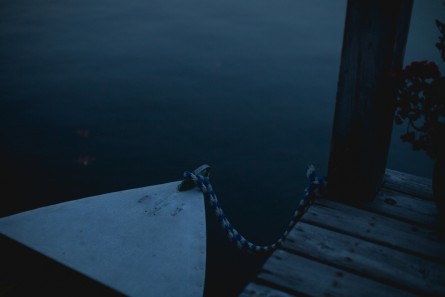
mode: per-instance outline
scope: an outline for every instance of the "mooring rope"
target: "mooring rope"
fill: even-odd
[[[327,183],[324,177],[317,177],[314,165],[308,165],[306,174],[308,182],[308,185],[304,191],[303,197],[300,201],[292,217],[286,230],[278,240],[272,244],[268,245],[257,245],[248,240],[237,231],[225,216],[217,197],[209,180],[209,174],[210,166],[206,165],[202,165],[193,172],[186,171],[184,174],[185,179],[178,188],[181,192],[182,191],[198,186],[202,192],[204,196],[209,202],[228,237],[231,241],[235,243],[238,248],[252,252],[267,252],[275,250],[285,239],[294,226],[303,216],[315,199],[317,197],[319,197],[325,193]]]

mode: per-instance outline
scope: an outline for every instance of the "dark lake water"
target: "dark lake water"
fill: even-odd
[[[151,0],[147,1],[85,0],[1,0],[0,5],[0,130],[1,142],[0,153],[3,194],[0,216],[45,205],[103,193],[179,180],[184,172],[205,163],[212,165],[212,183],[230,220],[247,237],[259,243],[269,243],[280,236],[305,186],[305,165],[313,162],[321,175],[327,172],[331,127],[333,119],[346,1],[315,0],[252,1]],[[206,296],[234,296],[255,274],[264,258],[241,254],[226,241],[213,217],[208,215],[208,251]],[[438,35],[434,22],[445,10],[438,1],[416,1],[414,8],[405,61],[426,59],[440,61],[434,45]],[[387,167],[427,177],[431,177],[432,163],[423,153],[412,153],[409,146],[398,141],[402,128],[396,126]]]

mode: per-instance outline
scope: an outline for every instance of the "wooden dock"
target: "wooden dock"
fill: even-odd
[[[305,215],[302,221],[296,225],[280,249],[276,250],[265,263],[260,273],[252,283],[248,284],[240,296],[245,297],[334,296],[445,296],[445,236],[438,231],[437,214],[431,191],[431,180],[410,175],[387,169],[385,176],[385,183],[375,200],[361,207],[354,207],[328,200],[318,200]]]

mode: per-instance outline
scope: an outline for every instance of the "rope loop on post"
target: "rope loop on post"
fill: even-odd
[[[283,242],[297,222],[301,219],[314,201],[316,197],[320,197],[326,193],[326,187],[327,183],[325,178],[317,176],[313,165],[307,165],[306,177],[308,181],[308,185],[304,191],[303,197],[300,201],[285,231],[277,241],[269,245],[257,245],[248,240],[237,231],[229,221],[225,215],[217,197],[209,180],[210,166],[206,165],[202,165],[192,172],[188,171],[184,172],[184,180],[178,187],[178,191],[184,191],[192,188],[196,185],[202,192],[204,196],[208,201],[221,225],[230,240],[235,243],[238,248],[250,252],[269,252],[274,250]]]

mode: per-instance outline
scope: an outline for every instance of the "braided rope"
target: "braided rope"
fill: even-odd
[[[225,215],[218,200],[208,177],[209,169],[209,165],[203,165],[194,171],[193,173],[188,171],[184,173],[185,181],[180,185],[187,184],[187,189],[190,188],[190,180],[193,181],[194,185],[198,186],[203,193],[204,197],[208,199],[222,227],[225,231],[229,239],[237,245],[240,249],[252,252],[268,252],[277,248],[285,239],[294,226],[303,216],[315,199],[317,197],[319,197],[325,193],[327,181],[322,177],[317,177],[314,165],[308,165],[306,174],[308,181],[308,185],[304,191],[303,197],[299,203],[291,219],[287,228],[280,238],[275,243],[268,245],[257,245],[249,241],[234,228]],[[204,171],[204,175],[200,174]]]

